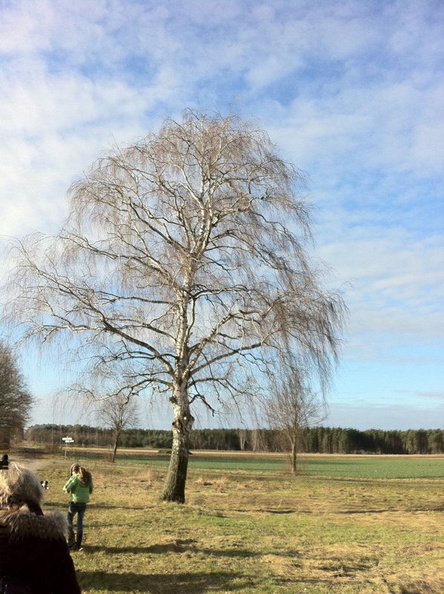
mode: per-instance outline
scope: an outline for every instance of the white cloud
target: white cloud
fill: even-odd
[[[344,241],[324,245],[320,250],[323,259],[330,264],[345,284],[345,296],[351,312],[351,333],[357,338],[365,333],[370,337],[378,334],[387,336],[392,335],[400,343],[413,340],[419,342],[442,339],[444,327],[441,303],[441,298],[444,288],[444,246],[440,237],[418,239],[405,232],[388,229],[376,231],[374,238],[370,236],[372,229],[351,231],[344,228]]]
[[[440,417],[440,409],[436,407],[398,403],[394,404],[378,404],[367,402],[359,402],[354,405],[347,403],[332,403],[329,409],[329,413],[323,424],[327,426],[336,426],[352,428],[363,430],[370,429],[393,430],[426,429],[441,428]]]
[[[47,10],[47,3],[38,1],[31,4],[23,0],[18,2],[10,3],[10,7],[2,7],[2,17],[0,21],[0,53],[11,56],[32,54],[37,51],[48,50],[51,46],[50,38],[47,33],[51,26],[52,17],[51,12]]]
[[[145,112],[174,94],[175,83],[169,70],[164,70],[143,88],[138,89],[114,78],[96,81],[74,72],[56,75],[47,72],[42,60],[32,60],[12,72],[7,70],[0,74],[0,87],[4,89],[0,110],[0,131],[4,140],[0,149],[0,191],[3,215],[0,221],[0,234],[14,235],[36,229],[43,230],[49,225],[53,230],[55,222],[60,221],[66,208],[64,196],[73,179],[78,176],[102,153],[116,143],[124,145],[145,133],[143,122]]]

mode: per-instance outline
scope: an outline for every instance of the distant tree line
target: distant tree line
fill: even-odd
[[[439,429],[429,430],[420,429],[403,431],[393,430],[387,431],[374,429],[363,431],[346,428],[311,427],[303,430],[301,453],[361,454],[444,454],[444,430]],[[278,452],[285,451],[281,432],[277,430],[263,429],[196,429],[191,432],[191,449],[250,451],[265,451]],[[25,439],[32,442],[54,446],[63,445],[62,437],[71,436],[76,446],[94,446],[111,447],[113,442],[112,430],[82,425],[56,425],[46,424],[32,426],[25,431]],[[123,430],[121,436],[121,448],[139,448],[170,449],[172,445],[172,436],[170,430],[136,429]]]

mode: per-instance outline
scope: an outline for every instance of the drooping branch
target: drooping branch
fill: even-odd
[[[261,390],[280,353],[289,352],[326,386],[336,359],[345,310],[341,296],[324,289],[321,268],[311,259],[310,209],[299,190],[304,181],[300,171],[280,158],[266,133],[235,116],[210,115],[186,111],[182,121],[167,120],[156,134],[150,134],[139,143],[98,160],[85,177],[73,185],[69,193],[70,215],[56,238],[34,237],[19,243],[17,265],[10,285],[11,295],[9,311],[11,318],[24,324],[26,336],[39,337],[48,344],[57,337],[78,338],[76,364],[81,360],[90,361],[83,370],[100,377],[113,374],[129,386],[149,390],[155,385],[169,390],[173,412],[174,451],[186,468],[187,436],[194,420],[189,407],[201,403],[212,412],[225,397],[238,403],[245,393]]]

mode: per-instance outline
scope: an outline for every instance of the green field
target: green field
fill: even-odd
[[[301,455],[299,459],[299,473],[303,475],[371,479],[377,478],[390,479],[406,478],[411,479],[444,479],[444,456],[376,456]],[[288,472],[289,464],[287,458],[282,455],[263,455],[247,453],[226,453],[213,452],[209,453],[193,453],[190,457],[189,468],[229,472],[261,472],[284,473]],[[139,464],[164,467],[168,466],[169,460],[168,454],[146,453],[132,458],[130,453],[120,462],[130,464]]]
[[[247,594],[303,593],[316,594],[442,594],[444,590],[444,457],[316,456],[301,458],[303,474],[295,477],[288,473],[285,459],[278,455],[260,456],[194,452],[191,458],[185,505],[161,503],[159,499],[166,470],[167,457],[162,455],[120,460],[115,464],[87,459],[81,460],[92,470],[95,482],[94,498],[86,513],[85,550],[73,554],[83,594],[127,593],[178,594],[228,593]],[[51,481],[45,507],[66,507],[66,496],[62,491],[71,459],[38,460],[40,477]]]
[[[335,456],[328,457],[314,457],[306,459],[302,458],[301,470],[314,475],[372,479],[376,478],[389,479],[444,479],[444,456],[432,456],[428,457],[412,456],[345,456],[341,457]]]

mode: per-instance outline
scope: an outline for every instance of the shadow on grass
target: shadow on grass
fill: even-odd
[[[113,509],[126,510],[126,509],[134,511],[146,511],[151,509],[155,509],[153,505],[134,506],[128,505],[129,506],[121,505],[115,505],[104,503],[98,503],[94,502],[90,504],[90,509],[100,509],[109,510]]]
[[[211,557],[234,557],[244,558],[253,557],[260,554],[242,548],[220,549],[206,549],[196,546],[196,541],[190,540],[184,541],[180,541],[176,543],[161,544],[148,546],[147,547],[141,546],[115,547],[89,545],[82,550],[87,553],[103,552],[107,554],[143,554],[162,555],[172,553],[198,552]],[[294,556],[299,553],[292,552],[291,555]]]
[[[88,504],[88,508],[103,509],[129,509],[144,510],[148,508],[152,508],[156,507],[153,504],[149,505],[132,506],[130,505],[127,506],[110,504],[105,502],[99,502],[93,501]],[[60,507],[60,502],[49,499],[50,494],[48,491],[44,500],[44,507]],[[69,500],[67,496],[66,501],[66,508],[69,504]]]
[[[261,577],[231,572],[198,573],[156,574],[140,574],[131,572],[119,573],[100,571],[78,571],[77,574],[82,590],[98,590],[110,592],[125,592],[151,594],[201,594],[209,592],[219,592],[223,593],[248,590],[252,591],[263,584]],[[301,580],[283,577],[277,577],[270,586],[278,589],[283,588],[287,591],[292,591],[296,584],[309,586],[320,585],[327,586],[331,585],[331,580],[325,579],[305,579]]]
[[[125,573],[116,573],[96,571],[78,571],[77,573],[81,587],[85,590],[94,589],[111,592],[134,592],[162,594],[198,594],[210,591],[233,591],[245,589],[245,576],[224,572],[220,572],[208,574],[194,574],[190,573],[166,575],[160,574],[143,575],[129,572]]]

